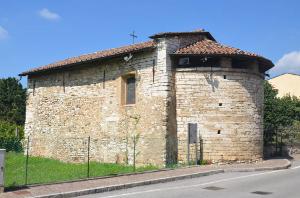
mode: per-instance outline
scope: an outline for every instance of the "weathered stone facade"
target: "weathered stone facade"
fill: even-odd
[[[30,137],[29,154],[60,159],[66,161],[80,162],[86,160],[88,139],[90,136],[90,159],[95,161],[118,163],[132,162],[133,157],[132,152],[133,147],[132,138],[134,134],[140,134],[137,146],[137,163],[163,165],[167,163],[186,162],[187,158],[187,123],[198,123],[198,133],[203,140],[203,158],[217,161],[221,160],[258,159],[262,157],[262,144],[263,74],[259,69],[259,62],[252,61],[248,68],[241,69],[233,68],[231,64],[231,58],[226,57],[222,58],[218,67],[194,67],[178,68],[176,60],[172,55],[176,50],[207,38],[204,34],[180,35],[163,36],[154,39],[156,47],[147,51],[132,53],[133,57],[128,61],[124,61],[124,55],[101,61],[83,62],[73,67],[63,68],[44,72],[28,74],[28,95],[25,126],[26,136]],[[136,103],[131,105],[124,105],[123,77],[129,75],[134,75],[136,79]]]
[[[219,68],[211,71],[208,69],[178,69],[176,73],[177,128],[179,147],[179,161],[184,162],[187,158],[187,130],[188,123],[198,123],[198,135],[203,139],[203,159],[217,161],[222,160],[226,161],[231,160],[253,160],[262,158],[263,146],[263,77],[257,73],[253,73],[249,71],[226,68]],[[195,158],[195,152],[191,152],[191,159]]]
[[[152,81],[152,69],[153,59],[156,59],[154,52],[135,56],[134,60],[126,65],[121,61],[107,62],[103,64],[87,65],[79,69],[62,72],[58,72],[29,78],[29,80],[26,121],[26,135],[29,135],[33,144],[30,148],[31,155],[41,155],[49,157],[58,158],[67,161],[81,161],[83,156],[87,158],[87,137],[91,136],[91,160],[95,160],[108,162],[125,161],[126,141],[131,141],[131,137],[134,132],[133,119],[129,116],[139,116],[141,117],[136,130],[141,133],[141,137],[137,150],[143,154],[137,158],[138,163],[161,164],[165,163],[166,125],[165,95],[159,80]],[[138,80],[137,85],[137,101],[135,105],[130,105],[126,106],[121,104],[121,77],[133,71],[134,71]],[[106,69],[105,81],[103,83],[103,70]],[[33,94],[33,84],[35,84],[35,89]],[[128,145],[129,149],[132,149],[132,145]]]

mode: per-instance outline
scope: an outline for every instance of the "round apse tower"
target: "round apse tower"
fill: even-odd
[[[263,87],[265,71],[269,69],[273,66],[272,62],[260,56],[234,48],[222,45],[213,40],[207,39],[202,40],[177,50],[173,55],[173,66],[176,70],[175,79],[176,101],[177,136],[178,140],[178,162],[184,162],[189,159],[196,159],[195,145],[191,144],[189,148],[187,143],[189,127],[191,123],[197,125],[197,136],[203,144],[201,150],[199,145],[196,147],[201,151],[202,159],[216,161],[251,160],[261,159],[263,156],[263,106],[264,94]]]

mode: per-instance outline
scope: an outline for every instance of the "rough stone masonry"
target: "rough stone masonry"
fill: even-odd
[[[200,159],[196,155],[195,149],[201,154],[203,159],[217,161],[246,160],[256,160],[262,158],[263,150],[263,87],[264,73],[273,66],[272,62],[261,56],[218,43],[210,33],[203,30],[189,32],[169,32],[156,34],[150,37],[150,41],[93,53],[71,58],[33,69],[19,74],[23,76],[28,76],[28,93],[25,130],[26,136],[30,136],[29,153],[35,156],[44,156],[72,162],[81,162],[87,160],[87,151],[88,137],[90,137],[90,160],[115,163],[133,163],[133,148],[136,147],[136,159],[138,164],[151,164],[163,166],[169,163],[186,163],[188,158],[192,160]],[[191,144],[188,150],[188,123],[197,124],[197,136],[203,143],[201,150],[199,144]],[[138,139],[134,145],[134,138]]]

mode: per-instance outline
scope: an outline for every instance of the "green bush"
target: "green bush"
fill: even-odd
[[[295,122],[300,121],[300,98],[293,96],[287,95],[283,97],[277,97],[278,91],[269,83],[265,80],[264,87],[264,141],[265,145],[274,144],[276,136],[276,133],[281,133],[282,129],[285,131],[294,131],[290,129],[292,129]],[[287,136],[291,136],[291,134],[286,134]]]
[[[24,137],[24,131],[23,127],[19,126],[15,124],[10,123],[6,121],[1,121],[0,119],[0,148],[5,149],[8,151],[11,151],[20,152],[23,150],[22,145],[22,140]],[[18,130],[18,136],[16,136],[16,130]]]
[[[208,160],[200,160],[200,163],[198,164],[203,165],[208,165],[212,164],[212,161]]]
[[[298,143],[300,143],[300,121],[295,121],[293,124],[293,126],[295,137],[296,140],[294,140]]]

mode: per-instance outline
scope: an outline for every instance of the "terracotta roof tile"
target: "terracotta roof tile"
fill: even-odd
[[[175,52],[172,54],[179,55],[207,55],[214,56],[218,55],[227,56],[243,56],[255,58],[259,60],[264,66],[266,70],[271,68],[275,65],[268,59],[264,58],[264,57],[257,54],[241,50],[241,49],[236,48],[224,45],[212,40],[205,39],[179,49]]]
[[[83,63],[89,61],[97,60],[102,59],[114,57],[122,55],[129,53],[132,53],[142,51],[147,49],[154,48],[156,45],[154,41],[146,41],[148,42],[144,42],[126,46],[115,48],[110,49],[82,55],[75,57],[70,58],[50,64],[32,69],[28,71],[21,73],[20,76],[25,76],[31,74],[48,70],[56,69],[61,68],[75,64]]]
[[[271,68],[274,65],[271,61],[259,55],[249,52],[244,51],[239,49],[223,45],[215,41],[213,37],[208,35],[211,33],[202,30],[198,30],[193,32],[171,32],[159,33],[152,36],[149,38],[154,38],[166,36],[170,36],[186,34],[207,34],[207,39],[202,40],[189,45],[185,47],[179,49],[172,54],[177,55],[212,55],[235,56],[244,56],[256,58],[262,62],[267,68]],[[144,42],[112,49],[105,50],[70,58],[50,64],[29,70],[20,74],[20,76],[24,76],[45,71],[50,70],[62,68],[69,67],[75,64],[79,64],[85,62],[111,58],[131,53],[143,51],[148,49],[152,49],[156,47],[156,42],[152,40],[150,41]]]
[[[199,30],[184,32],[165,32],[157,33],[149,37],[153,39],[163,37],[173,36],[190,35],[206,35],[207,37],[208,38],[215,41],[215,38],[208,32],[202,29],[197,29]]]
[[[202,40],[195,43],[187,46],[183,48],[178,49],[175,53],[176,54],[190,54],[209,55],[243,55],[256,57],[260,56],[256,54],[244,51],[237,48],[226,46],[211,40],[205,39],[206,40]]]

